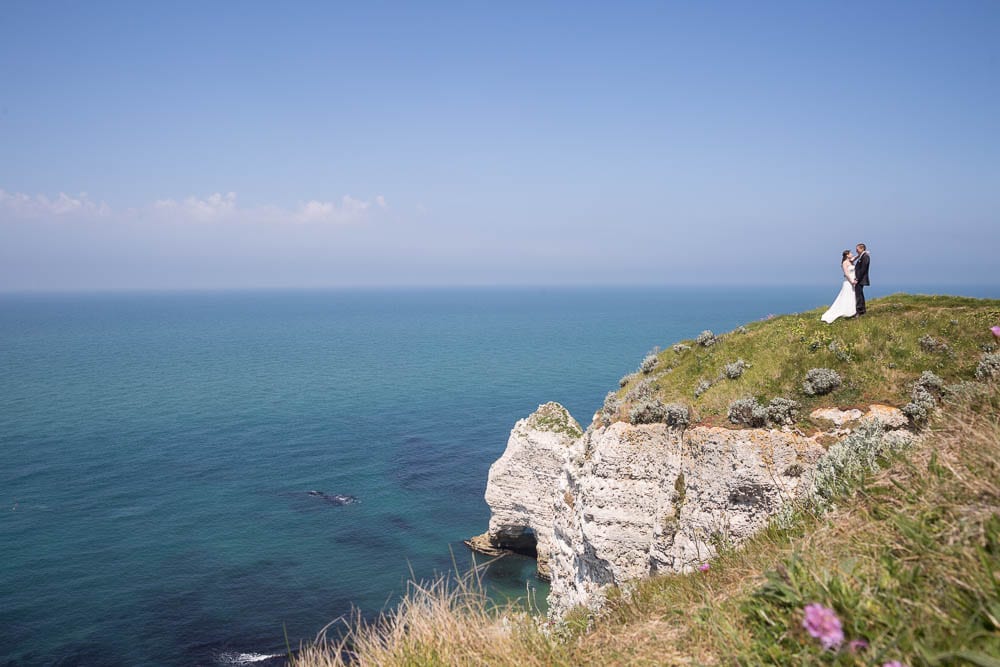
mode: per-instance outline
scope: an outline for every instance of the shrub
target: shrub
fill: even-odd
[[[920,425],[926,421],[931,412],[937,406],[937,400],[918,380],[914,385],[911,394],[911,402],[907,404],[902,408],[902,412],[910,419],[913,424]]]
[[[713,345],[717,342],[717,338],[711,330],[705,330],[698,335],[695,342],[704,347],[709,347]]]
[[[688,408],[682,404],[672,403],[665,406],[666,412],[666,416],[664,420],[667,425],[682,428],[686,427],[690,420],[690,414]]]
[[[745,334],[748,332],[747,331],[746,327],[741,325],[734,330],[735,333],[740,334]]]
[[[673,351],[678,354],[680,354],[691,349],[690,345],[679,343],[672,346]]]
[[[835,370],[826,368],[813,368],[808,371],[802,386],[803,390],[806,394],[811,396],[828,394],[842,384],[842,380],[839,374]]]
[[[636,373],[630,373],[620,378],[619,383],[619,387],[623,388],[630,382],[639,375]]]
[[[695,389],[694,394],[695,398],[699,397],[712,387],[712,381],[701,379]]]
[[[723,376],[729,379],[738,379],[749,366],[743,359],[739,359],[736,361],[725,365],[722,372]]]
[[[931,353],[946,353],[950,351],[948,344],[925,333],[918,341],[921,348],[925,351]]]
[[[726,414],[731,423],[755,427],[761,427],[769,425],[783,425],[794,424],[797,416],[799,405],[796,401],[780,397],[773,398],[767,406],[761,405],[754,397],[745,397],[732,402]]]
[[[643,401],[637,404],[630,410],[629,417],[630,424],[643,424],[658,423],[666,421],[667,415],[667,407],[660,401],[656,399],[652,399]]]
[[[793,400],[780,397],[776,397],[771,400],[766,409],[767,422],[778,425],[787,425],[794,424],[796,420],[799,404]]]
[[[656,353],[654,352],[646,356],[641,363],[639,369],[644,374],[650,374],[655,368],[659,361]]]
[[[606,396],[599,414],[601,422],[606,426],[611,424],[616,417],[621,404],[616,392],[610,391]]]
[[[901,408],[902,411],[913,424],[920,424],[924,423],[929,415],[927,408],[920,404],[915,402],[910,402]]]
[[[982,355],[975,372],[976,379],[988,381],[1000,379],[1000,353],[991,353],[987,352]]]
[[[931,371],[928,370],[923,372],[917,382],[918,385],[930,392],[936,392],[940,394],[943,390],[945,384],[943,379]]]
[[[748,397],[734,400],[728,408],[727,416],[731,423],[757,427],[764,426],[767,422],[767,408],[763,407],[754,397]]]
[[[636,402],[646,400],[652,398],[654,393],[650,378],[643,378],[632,387],[625,395],[625,399],[630,402]]]
[[[887,434],[880,420],[863,421],[859,428],[842,440],[831,447],[818,463],[814,473],[810,501],[817,509],[824,509],[830,505],[833,498],[848,491],[855,482],[865,473],[877,471],[880,467],[880,462],[893,453],[899,451],[911,443],[911,438],[906,435],[893,432]]]
[[[913,402],[924,406],[927,408],[931,408],[935,407],[937,402],[934,396],[923,386],[918,383],[914,387],[911,395]]]

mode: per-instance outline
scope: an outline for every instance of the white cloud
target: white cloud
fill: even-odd
[[[111,215],[111,208],[104,202],[93,202],[85,192],[74,197],[61,192],[55,198],[51,199],[44,195],[31,196],[23,193],[12,193],[0,188],[0,214],[4,217],[35,219],[40,218],[78,216],[99,216],[103,217]]]
[[[188,197],[179,202],[172,199],[158,200],[154,202],[153,209],[162,212],[166,212],[179,217],[206,222],[227,218],[237,211],[235,192],[230,192],[226,194],[215,193],[205,198]]]
[[[203,197],[191,196],[181,199],[160,199],[147,206],[126,209],[114,217],[124,220],[149,218],[178,223],[236,222],[283,224],[293,223],[342,224],[358,223],[366,219],[373,210],[389,208],[382,194],[369,201],[346,195],[334,201],[310,200],[290,209],[272,206],[240,207],[235,192],[217,193]],[[27,219],[51,218],[56,216],[105,217],[111,216],[112,210],[106,203],[91,201],[85,192],[74,198],[61,192],[54,200],[42,195],[32,196],[0,189],[0,218]]]
[[[300,205],[293,219],[302,222],[322,222],[338,224],[355,222],[364,219],[368,214],[373,205],[383,210],[388,207],[383,196],[379,195],[372,202],[357,199],[345,194],[339,202],[311,200]]]

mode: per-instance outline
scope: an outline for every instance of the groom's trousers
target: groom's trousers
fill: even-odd
[[[862,315],[866,313],[866,304],[863,290],[864,286],[859,283],[854,285],[854,289],[856,304],[856,315]]]

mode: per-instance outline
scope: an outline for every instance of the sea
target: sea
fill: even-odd
[[[489,466],[502,453],[513,424],[547,401],[559,401],[585,426],[622,375],[634,370],[647,352],[710,329],[718,333],[768,316],[817,308],[835,297],[836,287],[347,289],[327,290],[0,294],[0,665],[276,665],[332,622],[388,612],[409,583],[467,572],[474,563],[462,540],[485,531],[490,515],[483,498]],[[545,585],[535,578],[532,559],[508,555],[482,569],[483,585],[497,599],[517,598],[544,611]],[[969,287],[948,292],[996,298],[997,289]]]

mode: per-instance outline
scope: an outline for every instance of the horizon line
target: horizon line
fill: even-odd
[[[307,286],[209,286],[161,287],[149,286],[137,287],[125,286],[32,288],[10,289],[0,287],[0,296],[34,295],[167,294],[279,292],[421,291],[476,290],[534,290],[543,289],[566,290],[607,289],[710,289],[778,288],[795,289],[829,286],[825,282],[781,283],[746,283],[693,283],[679,282],[675,283],[479,283],[457,284],[434,283],[420,284],[354,284]],[[931,283],[902,282],[883,284],[895,292],[902,290],[945,290],[958,288],[995,289],[1000,299],[1000,283],[953,282],[943,283]],[[882,292],[877,285],[868,289]]]

